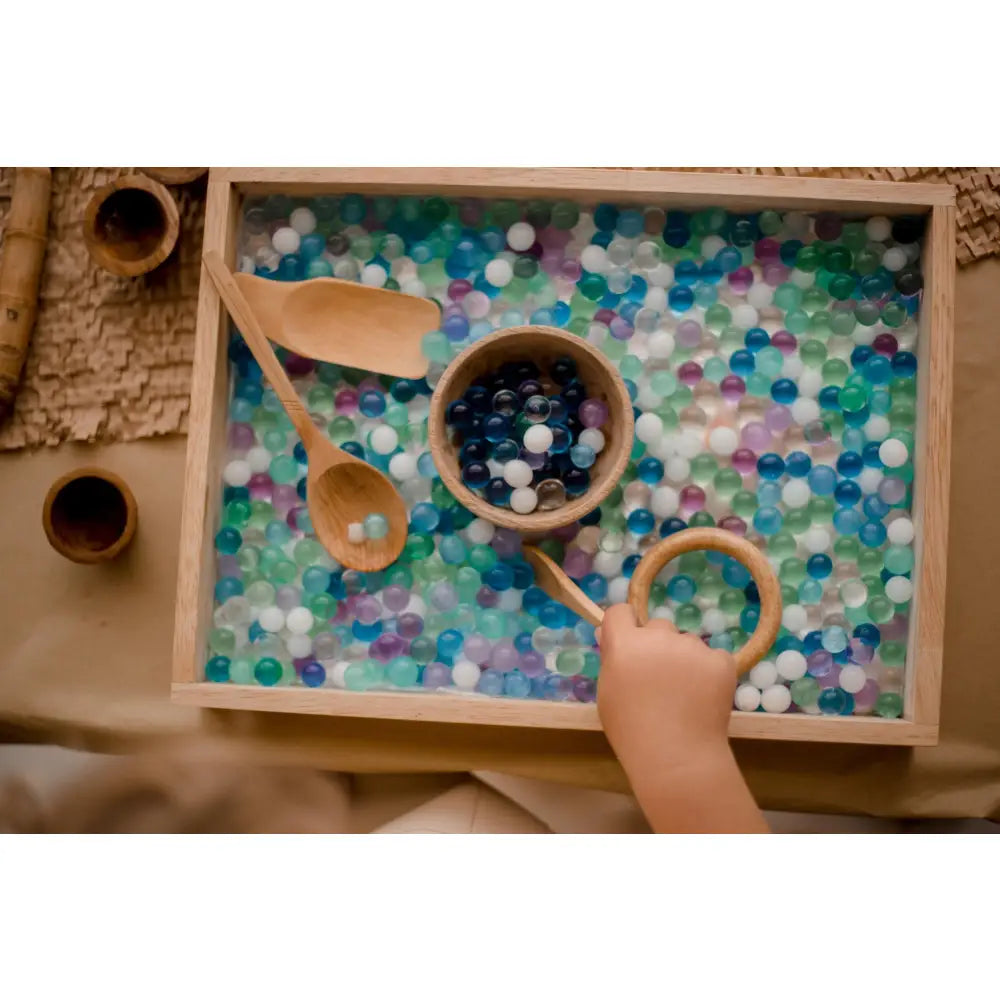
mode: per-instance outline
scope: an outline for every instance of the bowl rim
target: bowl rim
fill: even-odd
[[[521,532],[548,532],[575,522],[601,504],[619,482],[630,458],[634,439],[634,420],[633,405],[623,379],[615,365],[600,351],[584,339],[554,327],[539,325],[524,325],[495,331],[466,347],[450,361],[433,390],[428,417],[428,445],[440,478],[459,502],[478,517],[496,525]],[[497,343],[526,333],[544,336],[559,344],[569,355],[582,354],[590,357],[605,373],[612,388],[609,403],[622,423],[618,451],[599,485],[589,487],[585,493],[557,509],[520,514],[508,509],[496,507],[469,489],[454,472],[438,459],[445,453],[454,457],[454,449],[449,438],[444,414],[453,394],[453,387],[476,354]]]

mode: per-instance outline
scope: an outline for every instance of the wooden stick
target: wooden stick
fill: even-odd
[[[17,168],[11,205],[0,264],[0,422],[4,419],[12,410],[37,311],[37,300],[45,251],[51,190],[51,172],[49,168]]]

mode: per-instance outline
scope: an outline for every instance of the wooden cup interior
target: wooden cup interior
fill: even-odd
[[[136,504],[130,490],[118,477],[100,470],[85,469],[65,476],[55,482],[48,492],[43,510],[43,525],[50,543],[64,556],[78,562],[96,562],[112,558],[126,546],[134,533],[136,520]]]
[[[444,482],[460,502],[479,517],[501,526],[528,533],[544,533],[576,521],[602,502],[618,482],[627,464],[633,443],[634,423],[632,404],[623,380],[609,360],[594,347],[577,336],[550,327],[524,326],[499,331],[485,337],[468,348],[454,360],[438,382],[432,398],[428,427],[429,444],[437,468]],[[578,375],[590,398],[600,399],[608,405],[609,418],[601,429],[606,443],[590,469],[591,483],[586,492],[557,509],[521,514],[491,504],[466,487],[462,481],[457,452],[445,420],[448,404],[462,396],[477,378],[495,371],[505,362],[531,359],[545,372],[552,362],[561,357],[569,357],[576,363]]]

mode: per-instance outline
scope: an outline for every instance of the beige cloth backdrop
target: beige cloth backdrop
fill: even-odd
[[[353,771],[461,771],[486,769],[611,790],[625,790],[625,780],[602,735],[206,711],[170,705],[168,697],[184,437],[167,437],[106,445],[64,444],[56,448],[0,453],[0,551],[5,559],[0,581],[0,736],[112,751],[162,737],[188,738],[203,732],[226,735],[267,758]],[[1000,525],[995,498],[999,496],[1000,358],[1000,258],[978,261],[959,271],[957,289],[955,406],[949,573],[941,745],[935,748],[908,749],[741,742],[736,751],[757,797],[765,808],[860,813],[888,816],[970,816],[1000,818],[1000,668],[997,663],[1000,622],[994,602],[1000,594]],[[84,567],[67,563],[47,546],[40,522],[41,502],[50,483],[61,473],[83,463],[104,465],[124,476],[139,501],[139,529],[134,546],[112,566]]]

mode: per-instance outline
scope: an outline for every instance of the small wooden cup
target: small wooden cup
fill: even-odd
[[[89,564],[111,560],[120,554],[132,540],[137,526],[137,505],[131,490],[120,477],[109,471],[93,467],[83,467],[63,475],[52,484],[45,498],[42,515],[43,527],[50,545],[63,556],[75,562]]]
[[[110,272],[123,277],[134,277],[147,273],[157,267],[172,253],[178,238],[180,222],[177,204],[168,190],[160,183],[142,174],[133,174],[121,178],[96,191],[87,206],[83,226],[83,235],[91,256],[97,264]]]
[[[474,343],[453,360],[435,387],[428,417],[428,436],[430,451],[442,480],[455,497],[476,516],[503,527],[531,534],[542,534],[576,521],[602,502],[618,482],[628,462],[633,443],[634,419],[631,400],[620,374],[607,358],[585,340],[552,327],[524,326],[497,331]],[[601,399],[608,405],[609,419],[601,429],[605,437],[605,445],[590,470],[591,482],[586,492],[556,509],[521,514],[492,505],[464,485],[455,448],[450,439],[445,417],[448,404],[462,396],[476,378],[497,369],[503,362],[524,359],[535,361],[543,369],[559,357],[570,357],[576,362],[579,375],[591,398]]]

